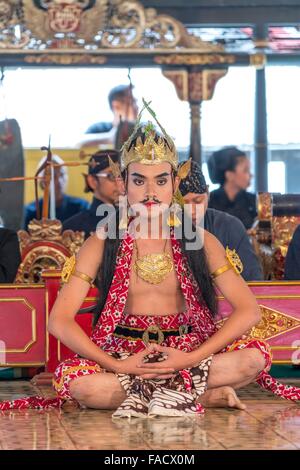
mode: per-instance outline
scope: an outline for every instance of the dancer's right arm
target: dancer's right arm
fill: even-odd
[[[59,294],[51,311],[48,327],[48,331],[61,341],[70,349],[82,357],[95,361],[103,368],[109,371],[139,375],[147,374],[151,373],[159,377],[163,376],[166,378],[171,377],[174,370],[173,368],[162,368],[160,363],[158,369],[154,363],[151,370],[140,367],[144,357],[150,352],[148,348],[142,352],[138,353],[123,361],[118,360],[112,357],[99,348],[86,334],[76,322],[75,317],[83,302],[88,292],[90,287],[89,283],[78,277],[71,276],[67,284],[64,285]],[[80,250],[76,259],[76,270],[89,276],[93,279],[95,278],[102,261],[104,245],[104,241],[95,235],[90,237],[84,244]]]
[[[75,276],[71,276],[67,284],[64,285],[59,294],[51,311],[48,327],[49,332],[57,338],[73,351],[85,358],[93,360],[100,364],[104,368],[108,370],[113,370],[116,360],[108,355],[92,342],[75,320],[75,316],[82,304],[90,288],[89,282]],[[95,235],[88,238],[80,250],[76,258],[76,270],[89,276],[93,279],[95,278],[102,260],[104,244],[104,240],[102,240]]]

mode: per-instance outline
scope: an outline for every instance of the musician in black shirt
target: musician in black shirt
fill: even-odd
[[[19,265],[21,262],[21,258],[18,238],[16,232],[2,227],[0,229],[0,283],[11,283],[14,281]]]
[[[293,237],[289,245],[289,246],[285,262],[285,271],[284,280],[300,280],[300,226],[298,226],[294,233]]]
[[[226,213],[212,208],[207,208],[209,197],[208,187],[200,166],[197,162],[192,161],[191,171],[187,177],[181,181],[179,188],[186,204],[190,204],[191,216],[194,223],[196,226],[201,220],[197,220],[196,207],[202,205],[202,216],[204,216],[204,228],[215,236],[222,244],[224,248],[235,249],[239,256],[243,264],[243,270],[241,274],[246,281],[263,280],[262,270],[243,224],[237,218]]]
[[[257,215],[256,204],[256,195],[246,191],[251,179],[250,162],[248,158],[244,152],[232,146],[233,147],[226,147],[213,153],[208,160],[208,169],[211,182],[220,184],[220,188],[210,193],[209,207],[225,212],[236,217],[241,220],[247,230],[251,228]]]

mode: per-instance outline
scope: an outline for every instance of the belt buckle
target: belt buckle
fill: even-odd
[[[178,331],[179,331],[179,335],[182,336],[188,333],[188,325],[184,324],[185,325],[180,325]]]
[[[150,325],[144,332],[142,338],[143,342],[147,345],[151,343],[149,336],[149,333],[157,334],[158,336],[157,343],[160,344],[164,341],[164,334],[160,328],[156,325]]]

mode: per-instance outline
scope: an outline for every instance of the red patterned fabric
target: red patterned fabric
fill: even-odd
[[[47,399],[43,397],[39,396],[31,397],[22,398],[10,401],[4,401],[0,403],[0,410],[3,411],[14,409],[33,409],[48,410],[57,408],[61,407],[65,400],[61,400],[60,398]]]
[[[134,239],[128,234],[122,242],[117,258],[115,272],[104,309],[93,333],[92,340],[100,347],[107,351],[114,351],[112,334],[121,319],[126,302],[129,286],[130,270]],[[182,292],[187,303],[189,315],[194,319],[195,329],[199,333],[202,343],[217,330],[216,329],[209,310],[202,301],[201,305],[197,299],[201,298],[198,287],[191,275],[181,251],[179,242],[172,235],[171,239],[174,263]]]
[[[187,262],[181,251],[179,242],[172,236],[171,240],[173,252],[174,263],[183,294],[187,305],[187,313],[172,316],[150,317],[144,316],[138,317],[123,315],[129,285],[130,269],[133,247],[133,239],[128,233],[120,245],[116,263],[116,268],[105,306],[91,338],[94,343],[110,354],[116,353],[129,355],[142,350],[145,346],[141,340],[130,341],[114,337],[113,333],[118,324],[127,324],[131,322],[140,322],[146,327],[152,322],[160,321],[165,329],[183,320],[189,322],[192,326],[192,332],[182,337],[169,337],[164,344],[168,346],[175,347],[185,351],[190,351],[196,348],[217,331],[209,311],[207,307],[201,299],[201,293],[187,266]],[[76,357],[60,364],[55,373],[54,385],[58,395],[57,399],[48,400],[41,397],[33,397],[0,403],[0,410],[15,408],[39,408],[48,409],[61,406],[65,400],[70,400],[69,385],[70,381],[81,376],[101,372],[99,365],[92,361]],[[241,340],[235,342],[221,352],[226,352],[246,348],[258,348],[264,356],[266,361],[265,370],[257,377],[257,383],[266,389],[283,398],[295,401],[300,400],[300,388],[288,386],[279,383],[267,373],[271,365],[271,356],[269,347],[265,342],[256,340]],[[196,391],[191,370],[179,371],[185,391],[190,394]],[[198,403],[195,412],[203,412],[202,407]]]
[[[275,379],[269,374],[267,372],[271,367],[272,363],[270,347],[266,342],[254,339],[252,340],[241,340],[234,343],[225,350],[230,351],[239,350],[245,348],[256,348],[260,350],[263,355],[265,359],[266,363],[265,369],[260,373],[256,380],[257,383],[263,388],[272,392],[276,395],[282,398],[293,401],[300,401],[300,388],[295,386],[285,385],[281,383]]]

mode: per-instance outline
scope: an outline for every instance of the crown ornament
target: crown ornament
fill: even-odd
[[[226,256],[230,264],[234,270],[237,274],[241,274],[243,271],[243,264],[238,254],[235,249],[231,250],[227,245],[226,250]]]
[[[150,101],[148,104],[143,98],[143,107],[139,114],[132,134],[124,144],[121,150],[121,169],[122,171],[127,168],[130,163],[136,162],[149,165],[159,164],[163,162],[167,162],[170,163],[173,169],[177,171],[178,163],[178,157],[175,145],[173,141],[159,122],[154,111],[150,108]],[[141,124],[141,115],[146,108],[150,114],[154,119],[161,131],[162,135],[161,137],[155,138],[157,134],[153,123],[149,121],[146,125]],[[133,145],[133,141],[140,126],[145,136],[144,142],[140,136],[139,136]]]

